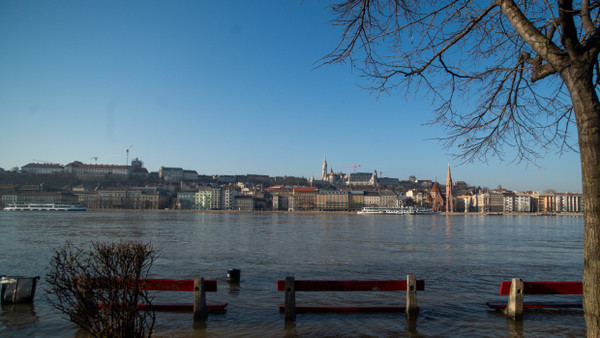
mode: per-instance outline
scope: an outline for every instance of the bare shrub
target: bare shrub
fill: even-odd
[[[140,279],[147,278],[150,269],[156,257],[155,250],[151,244],[131,241],[122,241],[118,243],[106,243],[94,242],[88,251],[67,241],[62,247],[56,250],[50,264],[47,280],[49,284],[48,301],[55,308],[68,315],[69,319],[91,334],[98,337],[136,337],[151,336],[154,325],[154,312],[146,308],[138,309],[138,303],[151,304],[147,291],[140,288]]]

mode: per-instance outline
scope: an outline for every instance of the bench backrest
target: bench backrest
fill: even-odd
[[[543,281],[527,282],[523,281],[523,293],[526,294],[582,294],[582,282],[574,281],[566,281],[562,282],[552,281]],[[511,281],[501,282],[500,291],[500,295],[509,295],[510,293]]]
[[[187,291],[191,292],[194,291],[194,280],[158,279],[140,279],[140,290],[157,291]],[[213,292],[217,291],[217,280],[204,280],[204,291]],[[95,278],[93,281],[94,288],[102,288],[103,284],[106,285],[101,278]]]
[[[351,281],[329,280],[295,280],[295,291],[406,291],[407,287],[407,280],[368,281]],[[277,287],[278,291],[285,291],[285,280],[277,280]],[[424,280],[417,280],[417,290],[422,291],[424,290]]]
[[[162,279],[140,279],[141,288],[145,290],[160,291],[194,291],[194,279],[188,280]],[[217,292],[217,280],[204,280],[205,291],[212,292]]]

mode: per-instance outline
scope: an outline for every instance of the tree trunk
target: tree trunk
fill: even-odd
[[[579,66],[575,64],[565,70],[561,74],[570,92],[577,123],[581,167],[582,173],[582,186],[584,198],[584,262],[583,285],[583,303],[588,337],[600,337],[600,331],[600,103],[592,82],[591,74],[593,74],[589,66]]]

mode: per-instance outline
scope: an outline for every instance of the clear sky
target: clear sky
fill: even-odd
[[[317,66],[321,58],[334,48],[341,32],[329,24],[332,17],[326,1],[305,0],[237,1],[62,1],[29,1],[7,0],[0,2],[0,167],[6,170],[33,162],[69,163],[75,161],[103,164],[125,164],[129,146],[129,160],[138,157],[151,172],[165,166],[195,170],[200,174],[256,174],[309,177],[320,174],[324,154],[333,171],[352,172],[353,168],[342,168],[358,164],[363,172],[381,171],[387,177],[429,179],[445,182],[447,165],[451,164],[454,181],[465,180],[471,185],[494,188],[501,185],[507,189],[570,192],[582,192],[579,154],[547,154],[538,167],[498,162],[459,164],[441,144],[428,139],[445,135],[440,127],[422,126],[433,117],[433,104],[420,93],[408,97],[402,92],[379,97],[361,88],[366,82],[349,65]]]

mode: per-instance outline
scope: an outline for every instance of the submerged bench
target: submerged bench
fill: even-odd
[[[286,280],[277,280],[277,291],[285,291],[285,304],[280,306],[280,311],[285,313],[285,320],[295,320],[296,312],[352,312],[356,311],[367,312],[406,312],[408,318],[414,317],[418,312],[416,290],[423,291],[425,286],[424,280],[416,280],[415,275],[409,274],[406,280],[358,280],[341,281],[339,280],[295,280],[294,277],[286,277]],[[346,291],[406,291],[406,306],[344,306],[322,305],[296,305],[295,298],[296,291],[327,291],[331,292]]]
[[[524,302],[523,299],[524,294],[533,295],[582,295],[582,282],[572,281],[530,281],[524,282],[519,278],[513,278],[512,281],[501,282],[500,291],[500,295],[509,295],[508,302],[487,302],[486,304],[490,307],[497,310],[503,310],[506,315],[513,319],[522,319],[523,309],[548,308],[582,308],[581,300],[574,302]]]
[[[154,291],[183,291],[194,292],[194,299],[193,303],[143,304],[138,304],[138,309],[161,311],[192,311],[194,315],[194,320],[205,318],[209,312],[213,312],[224,311],[228,303],[206,303],[206,292],[217,292],[217,280],[205,280],[201,277],[196,277],[192,280],[160,279],[140,279],[139,286],[141,290]]]

